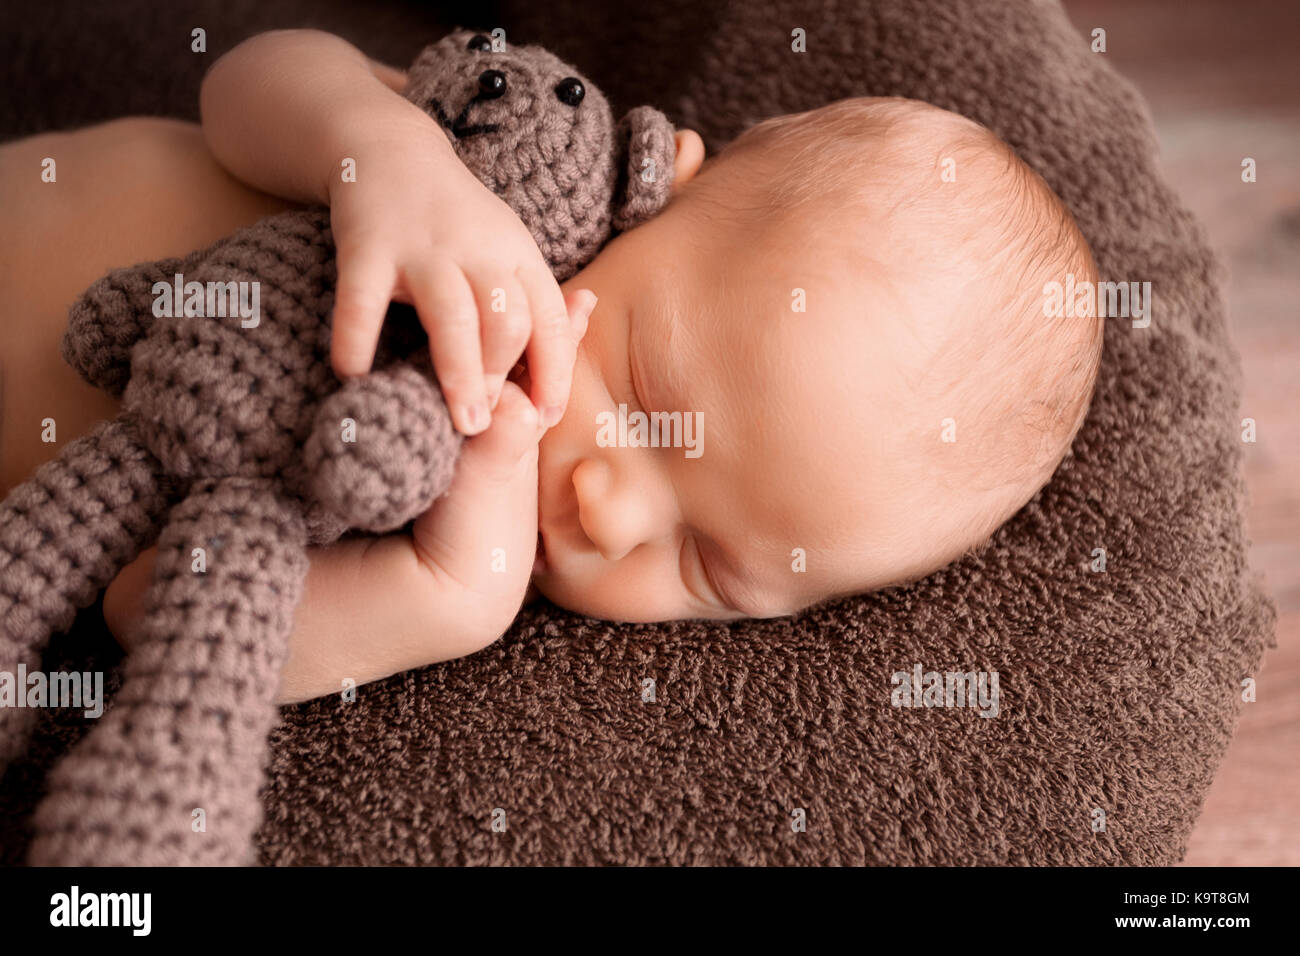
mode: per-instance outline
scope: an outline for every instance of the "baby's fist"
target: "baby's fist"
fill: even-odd
[[[510,625],[522,603],[530,580],[537,542],[537,481],[538,441],[542,433],[538,413],[529,398],[512,382],[505,382],[490,428],[466,442],[449,491],[415,522],[412,537],[417,555],[439,584],[438,606],[454,616],[449,628],[457,634],[461,653],[471,653],[497,639]]]

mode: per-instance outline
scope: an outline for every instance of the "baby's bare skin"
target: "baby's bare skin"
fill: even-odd
[[[0,231],[0,291],[13,306],[0,328],[3,383],[3,463],[0,492],[4,494],[100,421],[117,416],[119,402],[82,381],[60,356],[68,309],[91,283],[114,267],[187,254],[293,204],[242,185],[213,160],[197,125],[162,119],[132,117],[71,133],[39,136],[0,147],[0,204],[19,227]],[[411,667],[472,653],[500,634],[519,605],[487,601],[472,615],[430,603],[432,575],[413,550],[411,536],[393,535],[378,539],[351,539],[311,552],[311,566],[297,610],[280,695],[284,703],[338,690],[342,676],[362,683]],[[512,384],[501,392],[493,426],[476,438],[460,458],[454,490],[490,485],[522,499],[529,514],[535,513],[537,417],[527,397]],[[135,635],[126,622],[138,622],[152,569],[152,548],[127,567],[104,595],[104,616],[128,650]],[[450,493],[439,501],[443,510],[485,510],[462,494]],[[41,160],[48,155],[56,160],[57,181],[41,183]],[[42,442],[40,422],[55,419],[57,442]],[[434,526],[454,533],[457,517],[436,515],[431,511]],[[589,301],[575,293],[572,307],[585,324]],[[497,465],[516,462],[509,481]],[[532,447],[522,458],[510,450]]]
[[[0,146],[0,207],[14,228],[0,229],[0,300],[7,304],[0,333],[0,495],[6,492],[96,423],[117,415],[118,400],[85,382],[61,358],[60,345],[69,308],[90,284],[112,268],[188,253],[272,213],[292,208],[291,204],[242,185],[213,160],[196,124],[160,118],[127,118],[68,133],[45,134]],[[55,182],[42,182],[42,162],[47,156],[55,161]],[[56,442],[42,441],[45,419],[54,420]]]
[[[0,205],[15,227],[0,230],[0,294],[9,305],[0,325],[0,494],[4,494],[94,425],[118,415],[119,401],[84,382],[60,356],[68,309],[90,284],[114,267],[188,253],[293,204],[249,188],[230,176],[209,154],[197,125],[167,119],[127,118],[69,133],[47,134],[0,146]],[[409,568],[390,538],[372,548],[368,542],[343,542],[330,549],[314,550],[303,599],[296,615],[282,694],[284,701],[301,700],[340,686],[337,674],[346,673],[363,682],[416,664],[431,656],[420,649],[378,647],[372,669],[355,664],[340,647],[355,647],[356,641],[338,641],[322,654],[318,639],[326,635],[367,633],[368,627],[402,633],[396,622],[366,614],[367,568],[409,589]],[[105,597],[105,618],[137,619],[152,569],[146,555],[126,569]],[[56,160],[56,182],[41,182],[41,160]],[[55,419],[57,442],[42,442],[42,419]]]
[[[344,678],[361,682],[478,651],[504,633],[517,610],[535,549],[543,554],[531,577],[540,594],[573,611],[622,621],[785,615],[831,596],[884,587],[930,572],[977,542],[979,523],[1036,487],[954,494],[908,464],[928,460],[955,399],[909,386],[926,370],[934,344],[964,316],[983,316],[961,297],[983,260],[954,253],[949,259],[972,272],[934,277],[922,266],[940,233],[891,216],[902,193],[944,206],[932,168],[867,164],[872,187],[815,208],[792,207],[775,216],[763,190],[801,144],[788,138],[718,159],[692,190],[705,151],[697,134],[678,131],[672,202],[656,218],[617,237],[564,288],[574,356],[565,415],[542,435],[536,406],[549,407],[530,370],[529,396],[507,381],[489,427],[466,443],[452,491],[422,519],[429,535],[344,540],[313,553],[280,690],[286,702],[338,691]],[[252,40],[239,64],[205,81],[204,126],[216,157],[258,185],[306,202],[329,202],[343,276],[343,231],[377,266],[369,286],[385,303],[432,258],[488,280],[499,272],[500,237],[528,233],[477,180],[453,189],[458,162],[440,134],[346,43],[296,33]],[[1,354],[17,357],[5,394],[21,396],[5,413],[5,486],[59,449],[39,443],[40,418],[59,420],[59,446],[117,407],[79,382],[57,357],[65,310],[81,290],[110,267],[188,253],[283,205],[233,182],[203,150],[196,127],[129,120],[88,132],[15,144],[0,154],[0,200],[25,224],[20,248],[0,248],[0,285],[25,318],[2,329]],[[476,600],[453,606],[439,599],[450,560],[479,561],[510,536],[517,590],[481,587]],[[697,422],[697,451],[600,437],[615,409]],[[111,629],[128,645],[152,571],[147,551],[107,589],[103,611]],[[870,146],[916,152],[965,120],[913,103],[921,122],[900,127],[868,125]],[[336,157],[357,151],[365,191],[327,189]],[[63,149],[81,175],[52,187],[39,183],[40,158]],[[537,252],[521,240],[506,257],[509,272]],[[584,289],[600,300],[588,324],[575,299]],[[842,107],[859,114],[900,107],[864,99]],[[806,129],[838,129],[818,110],[804,118]],[[39,189],[61,189],[77,183],[47,208]],[[253,80],[280,76],[277,97]]]

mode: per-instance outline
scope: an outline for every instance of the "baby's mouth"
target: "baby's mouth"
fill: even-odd
[[[539,530],[537,540],[537,546],[534,564],[532,571],[533,576],[541,575],[547,573],[548,567],[546,560],[545,547],[543,533]]]

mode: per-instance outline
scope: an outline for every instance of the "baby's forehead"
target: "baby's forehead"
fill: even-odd
[[[643,367],[657,403],[706,412],[712,429],[741,456],[753,461],[812,462],[829,452],[846,461],[877,442],[864,417],[869,413],[898,418],[897,402],[906,394],[910,362],[906,349],[912,333],[901,319],[902,306],[890,290],[868,280],[848,279],[839,271],[809,258],[806,270],[787,272],[761,267],[714,281],[684,282],[666,296],[661,309],[647,309],[634,343],[644,354]]]

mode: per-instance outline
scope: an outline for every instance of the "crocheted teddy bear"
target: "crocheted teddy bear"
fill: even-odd
[[[90,382],[122,397],[122,414],[75,442],[0,505],[0,672],[37,671],[50,634],[63,630],[142,549],[155,542],[158,550],[139,646],[127,656],[122,687],[105,715],[52,773],[36,822],[30,860],[45,864],[230,864],[248,862],[269,733],[278,718],[274,700],[311,545],[328,543],[348,529],[395,530],[428,508],[449,483],[460,444],[433,378],[427,351],[394,306],[371,375],[341,385],[330,370],[329,349],[335,270],[328,209],[274,215],[190,256],[117,270],[95,283],[71,310],[63,355]],[[660,112],[640,106],[615,125],[606,99],[570,67],[540,47],[498,49],[483,35],[460,30],[423,50],[411,68],[405,96],[438,120],[466,166],[513,208],[530,230],[558,279],[567,278],[592,258],[614,229],[627,230],[657,212],[667,201],[674,156],[673,128]],[[0,770],[21,751],[30,732],[30,709],[0,706]],[[260,292],[256,322],[240,311],[231,295],[253,281]],[[170,310],[155,307],[175,283],[179,293]]]

